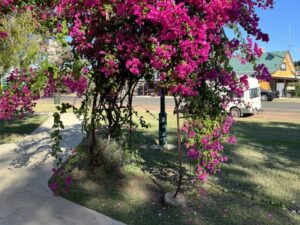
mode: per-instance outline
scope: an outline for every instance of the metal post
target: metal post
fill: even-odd
[[[165,89],[162,87],[161,86],[160,93],[160,105],[159,122],[159,143],[160,147],[165,148],[167,145],[167,114],[165,111]]]
[[[60,95],[60,93],[55,93],[54,98],[54,104],[60,104],[61,101],[59,100],[61,100]]]

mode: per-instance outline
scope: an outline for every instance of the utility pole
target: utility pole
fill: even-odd
[[[289,46],[288,49],[290,53],[292,43],[291,42],[291,27],[289,24]]]
[[[166,88],[162,87],[160,89],[160,105],[159,122],[159,144],[161,148],[165,149],[167,145],[167,114],[165,110],[165,89]]]

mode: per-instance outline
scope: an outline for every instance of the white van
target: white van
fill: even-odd
[[[229,103],[226,109],[226,111],[231,113],[233,117],[240,117],[244,115],[245,114],[254,114],[261,110],[262,107],[261,102],[261,96],[259,83],[257,79],[256,78],[248,77],[249,90],[244,90],[243,96],[240,98],[233,99],[233,101]]]

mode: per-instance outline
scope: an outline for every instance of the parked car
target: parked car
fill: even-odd
[[[274,98],[278,98],[279,97],[279,93],[278,91],[266,90],[261,89],[261,100],[264,101],[272,101]]]
[[[243,95],[240,97],[232,97],[232,100],[227,105],[225,109],[226,112],[231,114],[234,117],[241,117],[247,114],[254,114],[259,112],[262,108],[261,100],[259,83],[257,79],[252,77],[247,78],[249,86],[249,89],[244,89],[243,91]],[[182,102],[179,111],[181,113],[185,112],[189,112],[189,109],[185,102]]]
[[[237,117],[241,117],[245,114],[252,114],[256,113],[262,109],[260,91],[258,80],[256,78],[248,77],[248,79],[249,89],[245,89],[242,97],[240,98],[234,98],[228,105],[226,109],[227,112],[231,113],[232,116]]]

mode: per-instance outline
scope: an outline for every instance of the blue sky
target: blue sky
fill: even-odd
[[[291,46],[290,50],[292,57],[294,61],[300,60],[300,0],[275,0],[275,4],[273,9],[268,10],[264,11],[259,11],[258,14],[261,18],[260,22],[260,26],[264,32],[269,33],[270,41],[267,43],[260,43],[262,47],[264,47],[266,51],[270,51],[289,50],[289,26],[290,28],[290,34]]]

